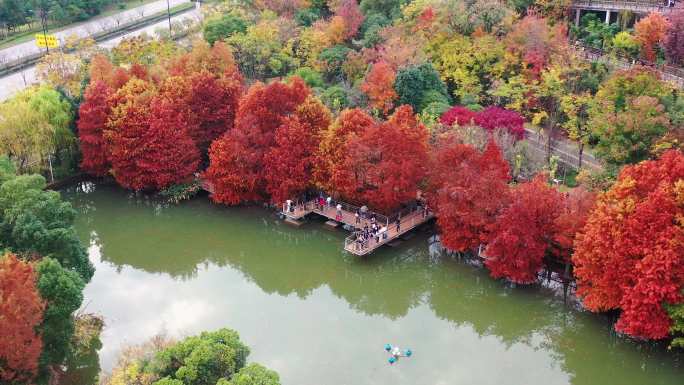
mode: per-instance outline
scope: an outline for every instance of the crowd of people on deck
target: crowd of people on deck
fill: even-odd
[[[369,211],[365,205],[359,208],[355,208],[354,217],[354,228],[353,233],[355,241],[355,249],[360,250],[365,249],[372,245],[381,243],[381,241],[388,240],[391,225],[395,227],[395,234],[401,233],[402,221],[401,213],[397,214],[396,218],[390,223],[390,219],[386,219],[384,223],[379,223],[376,214]],[[333,200],[331,196],[321,193],[312,202],[316,205],[316,209],[322,212],[334,208],[335,212],[335,221],[345,224],[343,207],[342,202],[337,202]],[[297,203],[290,199],[286,200],[284,208],[286,212],[294,213],[297,208],[307,209],[308,200],[305,198]],[[415,211],[421,211],[423,218],[427,217],[430,211],[424,199],[416,199]],[[351,211],[349,208],[345,211]]]
[[[354,231],[355,239],[355,246],[356,250],[368,248],[371,242],[380,243],[381,239],[384,240],[388,238],[389,229],[387,225],[381,226],[377,221],[375,214],[370,215],[370,225],[369,227],[368,222],[364,224],[363,228],[357,226]],[[355,220],[357,225],[360,226],[363,218],[360,210],[357,210],[355,214]],[[397,218],[396,224],[398,232],[400,228],[400,218]]]

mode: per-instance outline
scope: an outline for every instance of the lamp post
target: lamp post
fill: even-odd
[[[170,5],[169,1],[171,0],[166,0],[167,4],[167,15],[168,19],[169,33],[171,36],[171,22],[170,9]]]

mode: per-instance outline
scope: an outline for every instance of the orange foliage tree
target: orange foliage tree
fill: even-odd
[[[311,96],[298,107],[294,114],[284,119],[283,123],[275,131],[275,144],[264,157],[266,188],[272,203],[281,203],[288,199],[298,197],[312,185],[312,170],[316,152],[318,148],[323,130],[327,129],[331,121],[331,112],[317,99]]]
[[[633,166],[626,166],[620,173],[616,182],[609,190],[598,197],[596,204],[576,242],[576,250],[572,258],[575,268],[579,294],[587,308],[593,311],[622,310],[616,328],[620,331],[636,337],[654,339],[667,338],[672,322],[663,306],[681,303],[684,284],[684,233],[681,220],[684,215],[684,155],[677,151],[672,150],[663,154],[660,159],[645,161]]]
[[[398,208],[403,204],[414,199],[426,177],[428,156],[427,131],[424,125],[417,120],[410,106],[405,105],[398,108],[386,122],[369,126],[365,131],[358,135],[351,135],[344,147],[345,157],[341,163],[333,164],[332,181],[334,189],[353,202],[367,204],[381,211],[388,213]]]
[[[237,66],[231,50],[225,42],[218,41],[212,46],[202,40],[193,43],[193,49],[187,53],[171,59],[167,65],[169,76],[187,76],[191,74],[205,71],[210,73],[216,77],[227,76],[232,76],[237,70]]]
[[[213,142],[209,151],[210,164],[203,177],[213,186],[212,199],[217,202],[234,205],[246,202],[262,201],[267,199],[264,156],[275,144],[275,131],[309,96],[310,90],[300,78],[294,77],[289,84],[276,82],[267,85],[255,83],[241,100],[233,129]]]
[[[446,139],[432,159],[430,177],[431,189],[430,200],[437,215],[442,244],[451,250],[464,251],[470,250],[488,242],[490,230],[500,212],[506,207],[510,199],[508,184],[510,180],[508,163],[503,159],[501,151],[494,141],[489,142],[482,154],[471,146],[459,143],[450,143]]]
[[[103,135],[108,117],[110,112],[110,99],[112,92],[111,88],[102,80],[98,80],[89,85],[86,90],[84,96],[84,101],[80,104],[79,111],[79,119],[77,124],[82,156],[81,168],[86,172],[92,175],[99,176],[104,176],[108,173],[111,166],[108,155],[108,149]]]
[[[7,384],[32,383],[37,375],[38,371],[39,361],[43,346],[41,337],[35,329],[42,323],[45,303],[41,297],[36,286],[36,273],[31,265],[19,260],[12,253],[0,258],[0,382]]]
[[[649,15],[639,20],[635,25],[635,37],[641,46],[641,54],[644,59],[653,62],[656,58],[656,46],[662,43],[664,40],[668,31],[669,23],[666,18],[657,12],[651,12]]]
[[[345,145],[351,135],[359,135],[375,124],[374,119],[364,111],[358,108],[346,109],[341,112],[333,124],[326,130],[322,134],[319,147],[316,153],[313,171],[314,184],[318,187],[329,192],[335,192],[335,187],[331,182],[333,168],[344,160],[345,156]]]
[[[394,89],[394,84],[396,77],[396,72],[385,62],[381,61],[373,65],[361,86],[361,90],[369,97],[371,107],[376,108],[384,114],[386,114],[393,108],[393,101],[397,98],[397,94]]]

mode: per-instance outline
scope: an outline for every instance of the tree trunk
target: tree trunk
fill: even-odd
[[[569,285],[570,277],[570,270],[571,266],[569,262],[565,261],[565,267],[563,277],[564,297],[564,304],[567,303],[567,294]]]
[[[584,144],[581,140],[579,143],[578,166],[578,169],[581,169],[582,165],[583,155]]]
[[[546,134],[547,134],[546,155],[546,160],[547,164],[550,160],[552,151],[552,143],[555,132],[557,119],[556,118],[556,114],[552,113],[549,117],[547,121]]]

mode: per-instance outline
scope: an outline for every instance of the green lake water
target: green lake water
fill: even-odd
[[[112,187],[83,184],[63,191],[79,213],[76,227],[97,270],[85,293],[84,310],[104,315],[106,325],[98,358],[103,371],[111,370],[121,346],[142,341],[161,332],[180,337],[223,327],[235,328],[252,351],[250,358],[278,371],[284,385],[364,385],[368,384],[457,385],[665,385],[684,384],[684,356],[667,352],[662,346],[635,342],[616,336],[606,318],[577,310],[575,306],[566,306],[555,290],[548,288],[515,288],[490,278],[485,270],[439,254],[436,245],[430,246],[428,234],[421,232],[397,248],[384,248],[362,260],[342,252],[345,231],[324,229],[323,221],[315,219],[298,229],[286,225],[271,211],[258,208],[228,208],[212,204],[203,196],[175,207]],[[414,356],[390,367],[383,347],[386,342],[414,350]]]

